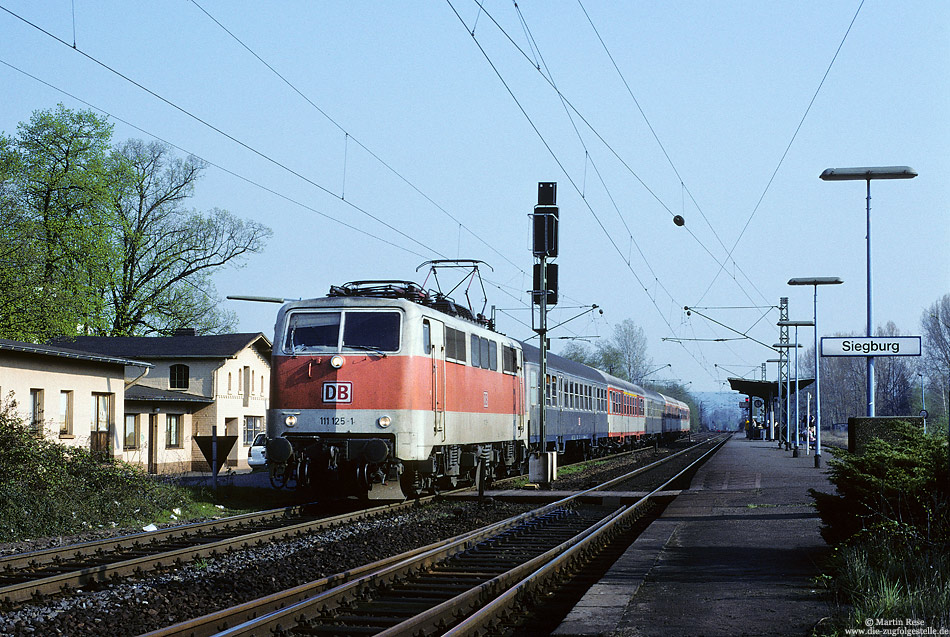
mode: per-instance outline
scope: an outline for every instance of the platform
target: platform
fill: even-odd
[[[808,493],[809,487],[832,493],[825,469],[815,469],[813,456],[791,457],[792,453],[778,449],[774,443],[735,437],[698,471],[689,490],[684,491],[586,594],[552,634],[563,637],[601,635],[625,636],[712,635],[804,635],[831,610],[813,585],[821,560],[831,551],[819,534],[820,522]],[[825,467],[831,454],[822,457]]]

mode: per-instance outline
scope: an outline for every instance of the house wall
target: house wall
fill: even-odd
[[[194,414],[194,435],[210,435],[212,426],[216,424],[219,435],[237,435],[238,439],[228,456],[227,465],[236,468],[247,468],[248,443],[253,440],[252,432],[248,432],[249,418],[255,418],[260,425],[259,431],[264,431],[264,420],[269,402],[270,380],[270,361],[265,358],[254,348],[246,348],[235,356],[224,361],[214,370],[211,385],[214,389],[213,397],[215,402]],[[193,451],[194,467],[207,469],[207,464],[196,446]]]
[[[191,449],[193,445],[192,434],[192,415],[179,408],[158,407],[138,401],[127,401],[125,414],[119,426],[122,443],[122,459],[128,462],[138,464],[148,471],[149,465],[149,448],[153,447],[154,473],[163,474],[179,474],[192,470]],[[171,445],[167,437],[169,416],[179,417],[180,439],[179,445]],[[130,416],[134,418],[136,427],[134,441],[130,447],[125,435],[126,418]]]
[[[125,367],[121,365],[78,360],[58,357],[0,350],[0,395],[5,400],[11,396],[17,402],[16,411],[29,425],[32,418],[32,390],[37,390],[42,417],[36,432],[47,438],[70,446],[90,448],[94,411],[93,395],[108,396],[109,442],[114,456],[122,457],[122,448],[119,438],[119,427],[124,411]],[[69,391],[67,398],[66,431],[61,431],[60,415],[61,409],[61,394]]]

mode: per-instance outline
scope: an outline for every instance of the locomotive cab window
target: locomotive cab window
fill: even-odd
[[[400,332],[400,313],[396,312],[343,311],[345,312],[299,312],[290,314],[284,346],[285,351],[296,354],[301,353],[323,353],[340,351],[344,349],[367,350],[381,352],[393,352],[399,350]]]

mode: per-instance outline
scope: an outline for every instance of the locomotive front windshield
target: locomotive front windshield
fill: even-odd
[[[288,323],[284,348],[288,353],[319,353],[336,352],[348,349],[368,350],[382,352],[396,352],[399,348],[400,312],[352,311],[334,312],[295,312],[290,315]]]

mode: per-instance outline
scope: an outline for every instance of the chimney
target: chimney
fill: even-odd
[[[182,336],[196,336],[196,329],[192,327],[190,328],[176,328],[171,336],[177,337]]]

